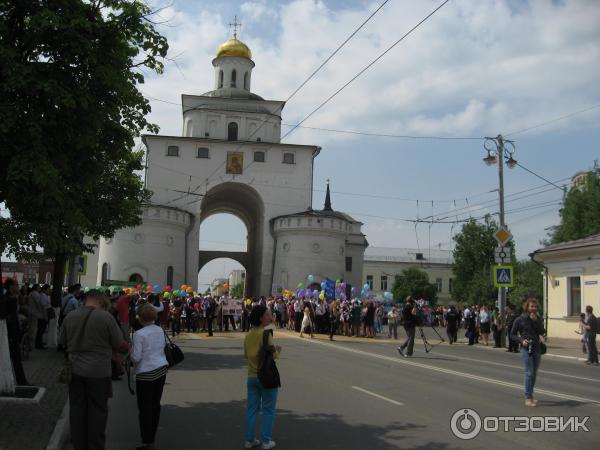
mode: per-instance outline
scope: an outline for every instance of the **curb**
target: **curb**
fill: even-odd
[[[56,424],[49,441],[46,447],[46,450],[63,450],[68,442],[70,437],[69,414],[69,400],[67,399],[60,416]]]

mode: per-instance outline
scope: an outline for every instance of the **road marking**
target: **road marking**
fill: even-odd
[[[356,390],[380,399],[388,402],[398,406],[404,406],[404,404],[395,400],[389,398],[375,393],[364,389],[357,386],[351,386],[353,387],[351,388]]]
[[[490,361],[481,360],[462,356],[444,354],[442,355],[461,360],[470,361],[491,365],[495,365],[500,366],[507,368],[522,369],[522,366],[518,366],[502,363]],[[537,373],[543,373],[547,374],[554,375],[587,381],[599,383],[600,379],[596,379],[583,377],[574,375],[565,374],[557,372],[540,369]]]
[[[302,340],[302,341],[333,348],[339,350],[402,364],[456,376],[469,379],[511,388],[516,390],[523,391],[522,385],[489,378],[467,373],[416,362],[408,360],[404,358],[400,359],[397,357],[391,357],[375,353],[370,353],[360,350],[344,347],[315,340]],[[544,394],[549,396],[586,404],[593,404],[600,407],[600,401],[561,393],[542,389],[536,389],[536,393]]]

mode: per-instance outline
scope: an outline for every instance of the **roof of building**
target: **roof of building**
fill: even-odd
[[[209,91],[203,94],[203,96],[224,98],[236,99],[253,100],[264,100],[264,98],[247,90],[238,88],[220,88],[215,90]]]
[[[562,242],[557,244],[553,244],[537,250],[532,253],[537,254],[557,251],[563,250],[574,249],[585,247],[594,246],[600,246],[600,234],[596,234],[580,239]]]
[[[307,210],[298,212],[297,213],[287,214],[273,218],[272,221],[280,218],[303,217],[308,216],[320,218],[335,218],[348,221],[352,223],[359,222],[349,215],[345,213],[333,210],[331,204],[331,197],[330,192],[329,181],[327,181],[326,195],[325,199],[324,208],[321,210],[315,210],[309,207]]]
[[[369,247],[365,250],[364,259],[366,261],[399,262],[426,263],[451,264],[454,262],[451,250],[431,249],[398,248],[382,247]]]
[[[217,48],[216,55],[217,58],[226,56],[233,57],[243,57],[248,59],[252,59],[252,53],[248,46],[237,38],[236,34],[234,34],[234,38],[230,39],[223,43]]]

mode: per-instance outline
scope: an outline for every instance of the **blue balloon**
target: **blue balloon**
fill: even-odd
[[[368,291],[370,286],[368,285],[370,284],[366,283],[363,286],[363,290],[366,291]]]
[[[153,292],[157,293],[160,292],[161,287],[159,286],[161,285],[155,284],[153,287]]]
[[[366,295],[366,291],[363,289],[361,292],[361,296],[364,297]]]
[[[308,275],[308,277],[307,278],[310,283],[313,283],[315,278],[314,275]]]
[[[327,285],[328,284],[324,281],[322,282],[321,283],[321,287],[322,289],[326,289]]]

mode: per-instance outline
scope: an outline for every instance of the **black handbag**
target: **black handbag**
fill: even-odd
[[[269,346],[268,342],[269,338],[269,334],[272,334],[272,330],[264,330],[263,335],[263,344],[259,353],[258,379],[264,389],[272,389],[281,387],[280,376],[275,362],[274,355],[275,350],[273,346]]]
[[[544,342],[540,342],[540,354],[543,355],[547,352],[547,347],[545,343]]]
[[[165,337],[165,345],[164,350],[166,359],[167,359],[169,369],[170,368],[178,364],[184,360],[184,355],[181,349],[177,345],[172,342],[167,333],[163,330]]]

